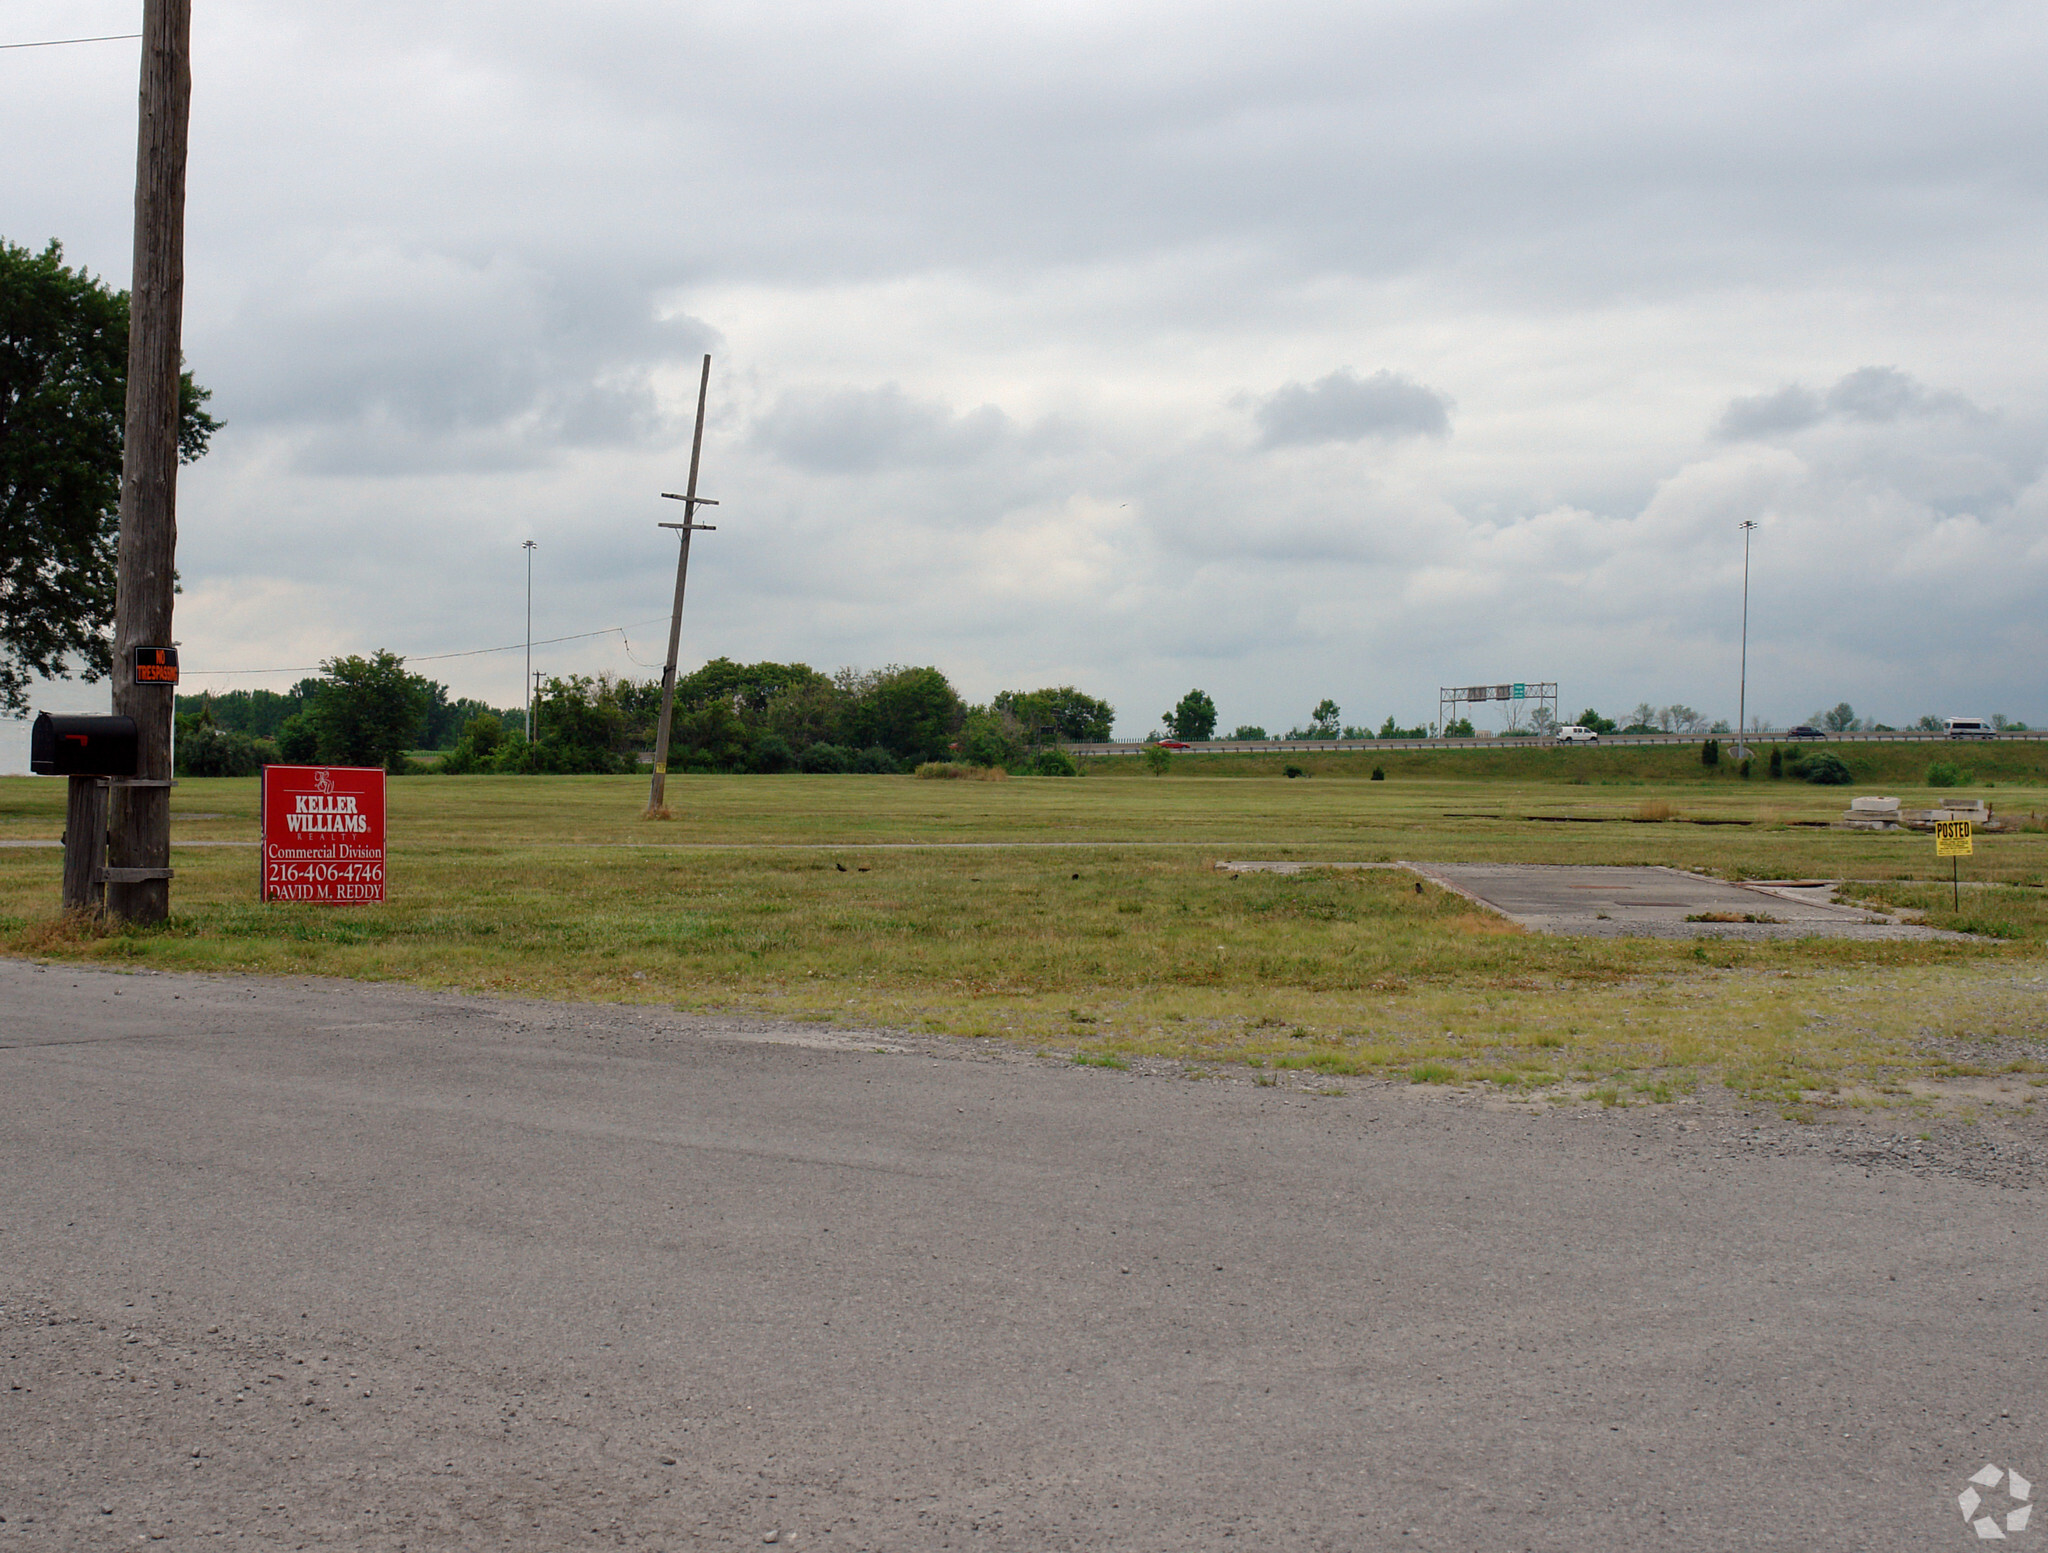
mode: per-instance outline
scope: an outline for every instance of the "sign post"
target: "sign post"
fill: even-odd
[[[262,773],[262,831],[261,900],[337,904],[367,904],[385,901],[386,827],[386,773],[380,768],[265,766]]]
[[[1952,909],[1959,910],[1959,857],[1973,855],[1973,840],[1972,823],[1967,820],[1937,821],[1934,826],[1937,855],[1950,857],[1952,864]]]

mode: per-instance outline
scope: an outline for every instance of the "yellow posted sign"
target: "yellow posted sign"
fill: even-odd
[[[1938,856],[1960,857],[1973,855],[1973,841],[1972,824],[1969,820],[1937,821],[1934,827]]]

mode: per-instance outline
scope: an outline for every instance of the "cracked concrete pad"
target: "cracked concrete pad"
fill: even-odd
[[[1965,935],[1902,921],[1875,909],[1836,902],[1831,881],[1778,881],[1738,884],[1661,866],[1556,865],[1500,863],[1332,862],[1288,861],[1221,861],[1219,871],[1296,874],[1313,869],[1407,869],[1535,932],[1588,937],[1710,937],[1755,940],[1823,937],[1868,940],[1962,940]],[[1711,915],[1731,920],[1688,920]]]

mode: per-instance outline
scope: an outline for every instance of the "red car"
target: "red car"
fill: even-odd
[[[1174,740],[1158,740],[1158,747],[1168,750],[1182,751],[1192,748],[1190,744],[1184,741]]]

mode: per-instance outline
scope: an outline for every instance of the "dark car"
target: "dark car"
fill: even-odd
[[[1809,725],[1801,724],[1787,730],[1786,737],[1790,739],[1825,739],[1826,735],[1821,730]]]

